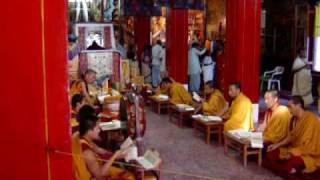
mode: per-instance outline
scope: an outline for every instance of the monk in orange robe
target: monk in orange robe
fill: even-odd
[[[97,99],[95,95],[97,94],[97,89],[95,85],[94,86],[94,82],[96,79],[96,73],[94,70],[88,69],[84,74],[83,79],[75,80],[77,81],[73,82],[70,88],[70,93],[71,97],[76,94],[80,94],[84,97],[87,104],[94,105],[97,101]]]
[[[288,135],[289,131],[290,121],[292,117],[292,116],[289,111],[289,110],[286,106],[280,105],[278,91],[274,90],[270,90],[265,93],[264,99],[268,109],[265,114],[263,123],[259,125],[258,130],[256,131],[263,132],[264,147],[265,151],[267,149],[268,145],[280,142],[282,140]]]
[[[100,134],[100,128],[97,122],[97,116],[88,116],[80,121],[80,129],[79,134],[74,134],[72,141],[72,145],[73,153],[77,153],[81,156],[74,156],[73,160],[74,162],[74,168],[75,178],[80,180],[87,179],[95,179],[99,180],[110,179],[122,179],[131,180],[135,179],[134,175],[130,172],[123,169],[112,166],[115,160],[123,158],[127,154],[126,150],[119,150],[114,153],[105,163],[101,160],[101,156],[106,155],[110,155],[110,153],[104,149],[97,146],[93,141],[100,140],[99,132]]]
[[[244,95],[241,91],[241,87],[239,83],[232,83],[229,87],[229,95],[233,100],[231,106],[228,110],[223,116],[223,118],[227,120],[224,124],[224,131],[234,130],[238,129],[242,129],[248,131],[252,130],[254,129],[253,120],[253,109],[252,104],[250,99]]]
[[[200,107],[202,109],[202,113],[205,115],[221,116],[227,111],[228,105],[228,104],[221,92],[217,89],[214,88],[213,81],[208,81],[207,83],[206,81],[204,88],[205,94],[208,98],[208,100],[206,101],[202,100],[202,103]]]
[[[288,105],[290,111],[294,118],[294,126],[292,130],[286,137],[286,138],[279,142],[269,146],[268,151],[267,157],[262,164],[267,168],[268,168],[281,175],[285,175],[286,176],[290,175],[295,174],[301,170],[305,173],[310,173],[315,171],[320,165],[320,123],[317,116],[314,113],[304,110],[304,102],[301,96],[293,96]]]
[[[72,108],[71,113],[71,117],[70,124],[72,129],[72,133],[73,132],[77,130],[79,125],[78,118],[78,114],[80,110],[83,106],[85,103],[84,104],[84,99],[82,95],[78,94],[76,94],[72,97],[71,102]]]
[[[185,89],[183,85],[179,83],[174,81],[170,78],[166,77],[165,79],[164,77],[162,81],[165,88],[168,88],[168,94],[170,98],[170,103],[175,104],[185,104],[192,105],[193,103],[192,98],[188,91]]]

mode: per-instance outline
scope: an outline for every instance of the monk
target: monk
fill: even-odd
[[[76,94],[72,97],[71,102],[72,107],[71,114],[71,119],[70,124],[72,129],[77,129],[79,125],[78,119],[78,115],[80,110],[84,105],[85,104],[84,102],[84,98],[83,96],[79,94]]]
[[[265,153],[268,146],[268,145],[280,142],[282,140],[288,135],[289,131],[290,122],[292,117],[290,113],[288,108],[286,106],[280,105],[279,100],[279,95],[278,91],[274,90],[270,90],[266,92],[264,96],[265,102],[268,108],[265,114],[264,119],[262,124],[260,124],[257,130],[259,132],[263,132],[264,147],[265,151],[264,150]]]
[[[101,148],[94,143],[94,141],[99,141],[100,139],[99,132],[100,134],[100,128],[97,122],[97,116],[88,116],[80,121],[79,142],[80,150],[81,148],[80,155],[84,158],[78,159],[80,158],[74,158],[75,166],[78,169],[74,170],[80,174],[76,175],[79,179],[93,179],[102,180],[110,178],[131,180],[135,178],[133,174],[123,169],[116,167],[112,166],[112,165],[116,159],[122,159],[127,154],[126,150],[119,150],[114,153],[105,163],[100,158],[104,155],[111,154],[106,149]],[[76,148],[76,143],[73,142],[73,148]],[[85,163],[85,166],[82,164]]]
[[[83,96],[84,96],[86,104],[93,105],[98,101],[94,95],[97,93],[97,89],[94,83],[96,79],[96,73],[94,70],[88,69],[84,74],[83,78],[79,80],[77,80],[71,85],[70,92],[72,97],[75,94],[80,94]]]
[[[285,176],[289,175],[294,174],[302,170],[305,173],[310,173],[315,171],[320,165],[320,123],[315,114],[311,112],[304,110],[304,102],[302,96],[293,96],[288,103],[288,107],[290,111],[294,118],[294,126],[291,132],[281,141],[277,143],[273,144],[269,146],[268,151],[267,157],[263,163],[264,166],[280,174]]]
[[[162,80],[164,88],[168,88],[169,95],[170,99],[170,103],[175,104],[189,104],[189,105],[193,104],[192,98],[190,94],[188,92],[183,86],[183,85],[179,83],[174,81],[170,78],[166,77],[167,78],[163,78],[163,80]]]
[[[231,106],[228,110],[223,116],[223,118],[227,120],[224,124],[224,131],[234,130],[239,129],[247,130],[248,131],[253,130],[254,127],[253,122],[253,109],[252,104],[249,98],[244,95],[241,91],[241,87],[240,83],[232,83],[229,87],[229,95],[233,100]]]
[[[155,94],[157,96],[161,94],[163,94],[168,95],[169,91],[168,92],[168,88],[166,85],[165,87],[163,81],[161,81],[158,88],[156,89]]]
[[[206,97],[208,97],[208,100],[201,100],[202,102],[200,109],[202,109],[202,113],[205,115],[221,116],[227,111],[228,105],[228,104],[221,92],[217,89],[214,88],[213,81],[209,81],[205,83],[204,90]]]

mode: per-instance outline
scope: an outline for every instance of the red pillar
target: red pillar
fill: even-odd
[[[169,9],[167,14],[166,39],[166,58],[167,68],[169,72],[169,75],[179,82],[183,83],[187,83],[188,77],[187,73],[188,67],[188,10],[182,9]]]
[[[1,29],[3,46],[1,46],[1,52],[2,56],[0,76],[2,85],[0,89],[1,107],[1,124],[0,139],[1,145],[0,152],[1,156],[0,175],[1,179],[48,179],[48,174],[51,173],[51,179],[72,179],[72,162],[70,157],[56,154],[50,154],[48,158],[46,149],[47,145],[58,148],[63,151],[70,152],[69,106],[67,88],[67,53],[66,49],[67,45],[66,35],[67,31],[66,20],[66,0],[51,1],[47,0],[25,1],[11,0],[13,1],[3,1],[2,4],[5,8],[0,13],[2,20],[3,27]],[[42,21],[41,12],[44,12],[44,21]],[[46,123],[48,126],[48,131],[46,131]],[[40,5],[44,2],[44,6]]]
[[[135,16],[134,27],[134,35],[135,43],[137,46],[137,54],[139,60],[141,56],[141,54],[145,45],[150,44],[150,36],[151,28],[150,21],[150,17],[144,16],[137,16],[136,18]]]
[[[229,83],[233,81],[237,81],[241,83],[243,91],[246,95],[250,97],[253,102],[258,102],[259,98],[259,85],[260,63],[260,24],[261,4],[261,0],[227,0],[226,3],[227,7],[226,8],[227,19],[226,30],[226,63],[227,67],[224,76],[228,76]]]

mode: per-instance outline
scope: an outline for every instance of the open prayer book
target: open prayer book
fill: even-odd
[[[195,92],[193,92],[193,94],[192,98],[197,102],[201,102],[201,97]]]
[[[136,159],[139,164],[145,169],[147,170],[155,168],[160,164],[161,160],[159,156],[159,153],[157,151],[147,150],[143,156]]]
[[[127,150],[127,154],[125,158],[125,161],[128,162],[131,160],[135,160],[144,168],[148,170],[148,169],[152,169],[158,166],[161,161],[158,152],[150,150],[147,150],[143,156],[139,157],[138,156],[138,150],[136,146],[130,137],[128,137],[123,143],[120,147],[121,150]]]
[[[127,155],[125,157],[125,161],[128,162],[131,160],[136,160],[138,157],[138,152],[137,148],[134,143],[133,141],[129,136],[122,144],[120,147],[121,150],[127,150]]]
[[[222,120],[222,118],[218,116],[209,116],[198,114],[196,115],[192,115],[193,120],[194,119],[198,119],[205,122],[221,122]]]
[[[169,96],[164,94],[161,94],[156,97],[160,100],[165,100],[163,101],[168,100],[169,100]]]
[[[262,132],[251,132],[240,129],[236,129],[238,130],[233,130],[227,131],[235,137],[241,139],[246,139],[250,141],[252,149],[253,148],[263,148],[263,139]]]
[[[106,97],[110,97],[110,95],[108,94],[104,94],[106,95],[100,95],[99,94],[98,99],[101,104],[103,104]]]
[[[179,108],[177,109],[188,111],[192,111],[196,109],[191,106],[186,104],[177,104],[175,106]]]
[[[251,143],[251,147],[256,148],[263,148],[263,137],[262,132],[252,132],[251,135],[250,139]]]
[[[121,127],[121,121],[117,120],[114,120],[110,122],[100,122],[99,124],[100,128],[104,131],[113,130],[120,129]]]

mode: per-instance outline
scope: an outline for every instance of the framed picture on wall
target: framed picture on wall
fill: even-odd
[[[115,49],[116,47],[115,43],[114,34],[113,24],[109,23],[77,23],[76,25],[75,23],[75,28],[74,32],[78,38],[78,42],[83,49],[87,49],[94,42],[95,42],[100,46],[106,49]]]

